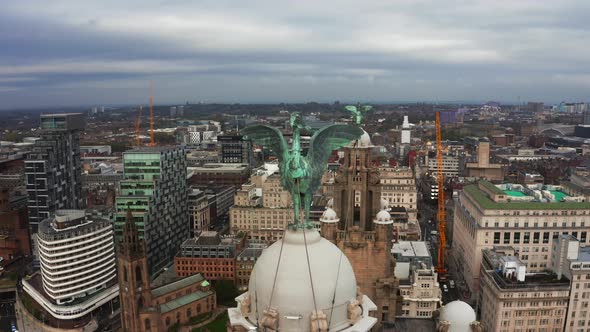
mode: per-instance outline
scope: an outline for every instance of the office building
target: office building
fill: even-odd
[[[130,209],[127,214],[123,229],[123,236],[117,256],[118,270],[118,281],[121,288],[121,324],[124,331],[133,332],[167,331],[174,325],[178,326],[186,323],[195,317],[210,314],[216,310],[217,306],[215,293],[210,284],[201,274],[196,274],[183,278],[176,275],[173,269],[169,269],[152,280],[148,271],[148,264],[146,242],[140,237],[140,233]]]
[[[236,193],[235,200],[235,204],[230,210],[230,229],[232,233],[243,232],[247,233],[250,240],[258,240],[271,244],[281,238],[284,230],[288,224],[292,222],[294,218],[290,193],[281,187],[280,176],[272,171],[258,170],[253,174],[249,183],[243,185]]]
[[[181,246],[181,248],[174,261],[174,265],[176,273],[179,277],[189,276],[198,273],[202,274],[207,280],[227,280],[235,282],[236,273],[235,275],[236,256],[244,247],[246,242],[244,233],[240,233],[235,236],[221,236],[218,232],[212,231],[206,231],[199,234],[199,236],[185,241]]]
[[[246,141],[242,135],[220,135],[216,137],[219,147],[219,162],[224,163],[235,163],[252,165],[254,160],[253,157],[253,149],[251,141],[247,140]]]
[[[188,168],[188,172],[191,174],[190,181],[191,184],[201,186],[220,185],[224,186],[231,185],[238,189],[239,189],[241,185],[247,182],[249,178],[251,169],[248,164],[236,164],[208,163],[201,166]]]
[[[443,155],[442,162],[442,169],[444,177],[455,177],[459,175],[459,158],[455,156],[449,155]],[[433,158],[428,158],[428,172],[431,174],[437,174],[437,160],[435,155]]]
[[[417,190],[415,177],[412,170],[407,167],[380,167],[379,172],[381,188],[381,198],[387,200],[389,207],[396,207],[403,208],[408,214],[409,221],[417,221]]]
[[[531,273],[514,248],[510,246],[499,246],[492,249],[484,249],[482,253],[481,275],[481,317],[480,321],[485,331],[536,331],[559,332],[565,331],[564,329],[570,293],[570,281],[566,278],[558,278],[552,273],[541,272]]]
[[[261,255],[263,250],[267,248],[267,245],[262,243],[249,243],[247,247],[243,249],[236,258],[236,285],[237,289],[241,292],[248,290],[248,286],[250,277],[256,263],[256,262]]]
[[[37,232],[38,225],[43,220],[49,218],[52,213],[59,209],[78,209],[83,207],[83,203],[81,177],[82,173],[80,154],[80,133],[85,127],[83,115],[78,113],[68,114],[47,114],[41,115],[41,137],[35,143],[25,162],[26,186],[29,198],[28,208],[30,225],[33,233]]]
[[[579,239],[585,246],[590,240],[588,233],[590,210],[590,203],[584,202],[582,197],[575,197],[567,195],[560,186],[551,186],[535,185],[526,187],[516,184],[495,185],[483,180],[476,184],[464,186],[454,207],[452,258],[459,271],[463,276],[472,294],[478,294],[482,254],[482,250],[501,245],[514,247],[521,261],[526,264],[527,269],[530,273],[541,272],[548,268],[552,239],[562,234],[570,234]]]
[[[399,286],[401,307],[401,311],[397,313],[398,317],[411,318],[428,318],[433,317],[433,313],[438,310],[442,303],[442,295],[438,281],[438,274],[435,272],[431,257],[426,243],[417,241],[400,241],[392,245],[391,253],[396,262],[394,272],[396,277],[399,281]]]
[[[195,236],[200,233],[209,229],[211,222],[215,220],[215,213],[216,207],[214,195],[207,195],[205,192],[198,189],[190,188],[188,196],[188,208],[190,227],[191,236]]]
[[[179,147],[143,147],[123,153],[124,179],[120,181],[120,192],[116,199],[115,231],[117,239],[121,239],[127,211],[132,211],[133,219],[137,224],[141,237],[145,240],[146,246],[149,271],[150,275],[162,269],[172,262],[183,241],[189,238],[190,234],[189,218],[187,198],[188,194],[185,151]]]
[[[84,210],[57,210],[52,218],[40,222],[37,237],[41,270],[30,278],[22,281],[24,291],[23,296],[33,300],[46,318],[44,323],[53,327],[71,328],[75,326],[83,326],[89,323],[103,305],[110,306],[118,298],[119,290],[116,274],[115,252],[113,240],[113,227],[110,220],[86,217]]]

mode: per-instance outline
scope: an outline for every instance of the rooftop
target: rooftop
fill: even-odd
[[[177,146],[154,146],[152,147],[148,146],[144,146],[142,147],[137,147],[131,150],[125,151],[124,154],[135,154],[154,153],[158,153],[171,151],[179,149],[181,149]]]
[[[398,254],[404,257],[431,257],[425,241],[399,241],[392,246],[391,253],[394,254]]]
[[[486,193],[479,189],[477,185],[466,185],[463,189],[478,205],[485,209],[494,210],[575,210],[586,209],[590,210],[590,202],[571,202],[553,201],[549,202],[535,201],[525,201],[527,202],[516,201],[496,202],[489,198]],[[480,184],[484,184],[489,189],[486,183],[493,187],[496,194],[504,195],[509,194],[501,190],[492,184],[486,181],[480,181]]]

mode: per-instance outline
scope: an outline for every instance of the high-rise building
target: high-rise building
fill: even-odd
[[[124,179],[120,181],[120,194],[116,198],[115,231],[118,239],[121,239],[127,211],[131,210],[134,222],[137,224],[141,237],[145,240],[148,260],[149,273],[153,274],[172,262],[183,241],[190,237],[187,197],[188,197],[186,163],[185,150],[179,147],[143,147],[123,153]]]
[[[409,221],[417,221],[417,204],[418,200],[416,182],[413,172],[409,167],[380,167],[379,172],[381,188],[381,198],[387,200],[389,207],[396,207],[403,208],[408,214]]]
[[[219,157],[221,163],[239,163],[253,165],[253,153],[251,141],[244,139],[242,135],[219,135],[217,138],[220,152]]]
[[[442,165],[443,175],[446,177],[455,177],[459,175],[459,158],[455,156],[451,155],[443,155],[442,161]],[[436,174],[438,165],[437,166],[437,161],[436,157],[428,159],[428,172],[431,174]]]
[[[53,218],[43,220],[39,225],[37,237],[41,267],[40,275],[35,273],[31,279],[22,281],[25,296],[32,298],[38,305],[47,317],[47,324],[67,327],[73,324],[80,326],[87,324],[101,306],[106,305],[119,296],[119,287],[117,281],[114,244],[113,239],[113,226],[109,220],[85,216],[84,210],[57,210]]]
[[[82,173],[80,154],[80,133],[85,127],[83,115],[79,113],[71,113],[69,114],[49,114],[41,115],[41,137],[36,142],[25,163],[26,186],[29,198],[28,208],[30,224],[32,233],[36,233],[39,223],[43,220],[49,218],[52,213],[59,209],[78,209],[83,207],[83,203],[81,177]]]
[[[408,120],[408,116],[404,116],[403,122],[402,125],[401,140],[401,144],[410,144],[411,142],[411,130],[410,125]]]
[[[544,186],[539,184],[527,186],[512,184],[495,185],[483,180],[475,184],[465,186],[459,196],[454,209],[453,232],[453,254],[452,259],[473,295],[478,294],[483,249],[490,249],[496,246],[513,246],[521,261],[526,264],[527,269],[530,273],[541,272],[548,268],[551,246],[551,240],[563,234],[570,234],[579,239],[581,244],[587,245],[590,240],[588,231],[590,211],[590,203],[584,201],[583,197],[568,196],[561,186]]]

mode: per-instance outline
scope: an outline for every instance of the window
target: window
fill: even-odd
[[[550,233],[548,232],[543,232],[543,243],[545,244],[549,243]]]
[[[500,232],[494,232],[494,238],[493,243],[496,244],[500,244]]]
[[[509,244],[510,242],[510,232],[505,232],[504,234],[503,243],[505,244]]]
[[[520,242],[520,232],[515,232],[513,236],[514,236],[513,241],[514,244],[519,244]]]
[[[151,325],[150,319],[148,318],[147,317],[144,321],[144,327],[146,331],[150,331]]]
[[[534,232],[533,235],[533,243],[538,244],[540,239],[540,232]]]

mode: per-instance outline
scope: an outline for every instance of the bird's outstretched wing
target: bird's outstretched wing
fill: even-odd
[[[359,111],[356,106],[352,105],[348,105],[344,108],[348,111],[353,113],[354,114],[358,113]]]
[[[306,157],[309,163],[311,163],[312,178],[310,187],[313,193],[319,186],[321,178],[327,167],[327,161],[332,151],[339,149],[347,145],[353,140],[358,139],[363,134],[363,130],[359,126],[345,125],[330,125],[319,130],[312,136],[309,149]]]
[[[278,129],[264,125],[252,125],[241,130],[241,132],[247,139],[251,139],[255,144],[270,148],[277,156],[281,165],[284,160],[286,160],[289,152],[288,146],[282,134]]]

